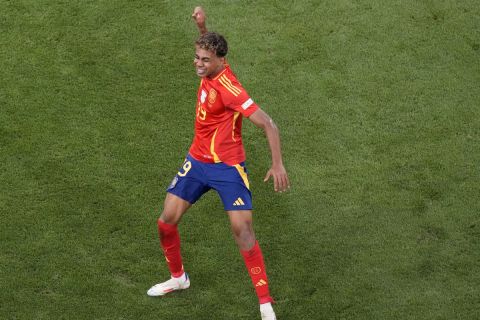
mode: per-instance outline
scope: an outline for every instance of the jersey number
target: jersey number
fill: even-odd
[[[199,120],[205,120],[207,113],[206,115],[206,111],[199,103],[197,110],[197,117],[201,119]]]
[[[178,174],[180,177],[184,177],[190,170],[192,166],[192,165],[190,161],[185,161],[182,168],[184,170],[183,172],[179,171]]]

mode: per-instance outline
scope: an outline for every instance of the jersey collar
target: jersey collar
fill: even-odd
[[[229,67],[229,66],[226,62],[224,65],[224,69],[213,78],[212,79],[212,80],[216,80],[226,72],[226,71]]]

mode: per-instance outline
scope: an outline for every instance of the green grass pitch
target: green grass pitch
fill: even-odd
[[[224,34],[230,43],[229,63],[254,100],[274,118],[281,131],[284,159],[293,186],[288,193],[274,194],[272,185],[262,183],[270,161],[267,142],[261,131],[245,120],[244,136],[255,206],[255,229],[264,253],[279,320],[312,319],[480,319],[480,6],[478,1],[431,0],[247,1],[204,1],[210,29]],[[190,16],[196,1],[61,0],[0,0],[0,319],[260,319],[256,298],[218,197],[211,192],[191,209],[180,225],[185,266],[193,280],[191,289],[157,299],[146,296],[146,289],[169,276],[159,248],[156,225],[167,186],[183,160],[192,139],[195,97],[199,81],[193,70],[193,42],[198,34]]]

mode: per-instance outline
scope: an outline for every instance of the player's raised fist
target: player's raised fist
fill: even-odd
[[[207,32],[207,29],[205,24],[206,18],[205,12],[203,8],[199,6],[197,7],[195,7],[193,13],[192,12],[192,17],[197,25],[199,31],[202,35]]]
[[[206,17],[205,12],[203,8],[199,6],[197,6],[196,8],[195,6],[193,13],[192,12],[192,17],[198,25],[204,25],[205,23]]]

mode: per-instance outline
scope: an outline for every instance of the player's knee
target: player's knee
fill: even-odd
[[[176,218],[180,215],[177,215],[174,211],[170,210],[164,208],[158,220],[168,224],[177,224],[178,222],[178,218]]]
[[[245,223],[243,224],[235,227],[234,230],[235,234],[239,236],[246,237],[253,237],[253,228],[251,223]]]
[[[159,218],[164,222],[168,224],[178,224],[182,216],[188,209],[190,205],[188,202],[178,197],[171,194],[168,194],[165,200],[162,212]]]
[[[255,235],[253,229],[252,223],[250,222],[243,222],[245,223],[237,224],[232,226],[232,230],[236,239],[238,243],[241,247],[249,246],[253,243],[255,242]]]
[[[177,229],[177,225],[175,224],[170,224],[162,220],[162,218],[159,218],[157,221],[159,235],[162,237],[167,236],[171,234],[176,232]]]

